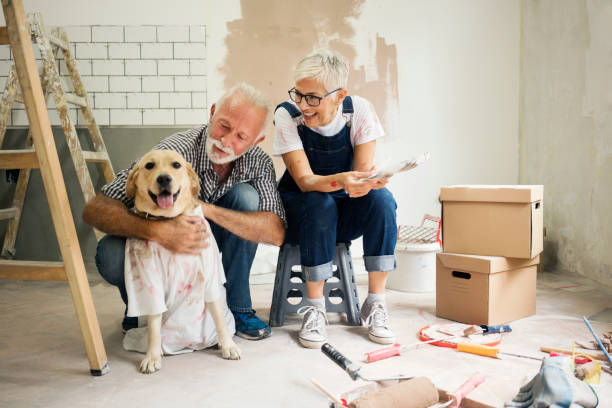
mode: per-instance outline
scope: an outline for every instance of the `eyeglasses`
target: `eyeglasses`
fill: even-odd
[[[302,101],[302,98],[305,98],[306,103],[310,106],[313,107],[319,106],[322,99],[328,96],[333,93],[338,91],[343,88],[338,88],[334,90],[327,93],[321,97],[313,95],[304,95],[299,92],[294,88],[288,91],[289,96],[292,101],[298,104]]]

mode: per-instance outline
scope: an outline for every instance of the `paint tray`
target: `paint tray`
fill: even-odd
[[[415,226],[399,225],[398,230],[397,244],[400,248],[402,245],[407,246],[412,246],[415,244],[424,244],[441,243],[440,236],[440,218],[426,213],[423,218],[420,226]]]

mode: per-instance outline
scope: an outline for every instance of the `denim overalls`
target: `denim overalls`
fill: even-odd
[[[367,271],[389,271],[395,269],[395,257],[394,252],[397,236],[396,213],[397,205],[391,193],[385,188],[370,191],[366,196],[351,199],[343,189],[328,193],[320,192],[302,193],[287,170],[279,182],[278,188],[286,211],[288,224],[285,239],[286,243],[299,244],[300,248],[302,269],[307,281],[319,281],[327,279],[332,276],[332,261],[336,242],[348,242],[363,235],[364,262]],[[298,133],[313,173],[317,175],[329,175],[353,170],[354,153],[350,138],[350,129],[353,110],[352,99],[347,96],[343,102],[343,114],[349,117],[346,124],[339,133],[331,137],[323,136],[304,125],[298,124]],[[284,102],[276,107],[286,109],[294,120],[301,115],[300,110],[288,102]]]

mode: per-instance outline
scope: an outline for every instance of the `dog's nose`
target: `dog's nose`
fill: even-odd
[[[170,183],[172,180],[171,176],[170,176],[166,174],[162,174],[157,177],[157,183],[162,187],[167,187]]]

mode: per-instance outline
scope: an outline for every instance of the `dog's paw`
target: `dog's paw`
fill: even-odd
[[[142,361],[139,368],[141,373],[150,374],[161,369],[161,363],[162,357],[160,353],[147,353],[145,357]]]
[[[225,359],[237,360],[241,358],[241,351],[236,344],[232,341],[231,341],[226,344],[220,346],[221,350],[222,357]]]

